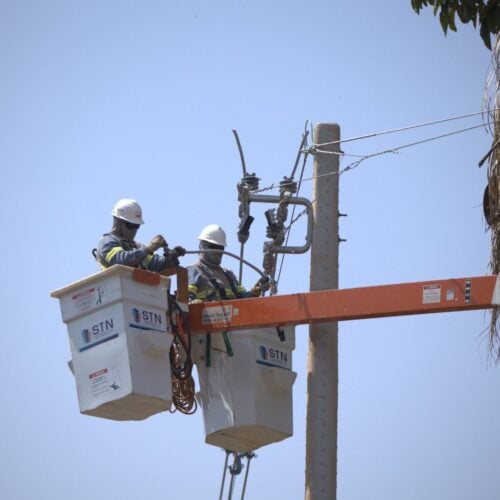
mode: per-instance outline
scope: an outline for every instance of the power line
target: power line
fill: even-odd
[[[304,156],[300,177],[299,179],[297,192],[296,196],[298,197],[299,195],[303,180],[303,176],[305,171],[305,167],[308,159],[308,156],[307,152]],[[282,254],[282,256],[279,269],[278,274],[276,281],[277,285],[279,283],[282,270],[284,263],[285,255],[287,254]],[[289,240],[291,229],[292,224],[290,224],[287,229],[287,233],[286,237],[285,246],[287,246]],[[297,205],[294,205],[292,211],[291,218],[293,221],[295,210]]]
[[[314,145],[311,147],[319,147],[328,145],[332,145],[342,143],[350,142],[363,139],[371,138],[392,133],[400,132],[423,127],[428,126],[434,125],[451,121],[470,117],[479,115],[483,115],[493,111],[496,111],[500,108],[495,108],[467,114],[424,123],[417,124],[389,130],[386,131],[376,132],[364,135],[346,139],[342,139],[326,143]],[[484,124],[481,126],[485,126],[488,124]]]
[[[495,122],[489,122],[439,135],[422,140],[416,141],[392,148],[365,155],[358,155],[334,152],[318,149],[318,146],[333,144],[347,141],[338,141],[316,145],[311,148],[303,150],[304,158],[300,177],[299,186],[304,182],[316,179],[322,177],[331,177],[334,175],[341,175],[360,166],[360,164],[368,159],[390,153],[395,154],[404,149],[463,133],[489,125]],[[303,176],[307,159],[309,153],[314,154],[335,154],[343,156],[349,156],[359,158],[335,173],[330,173],[304,179]],[[287,228],[287,242],[289,237],[292,225],[296,222],[308,211],[305,209],[294,218],[293,210],[291,221]],[[326,182],[313,201],[316,201],[329,186],[332,180]],[[434,124],[475,115],[482,113],[473,113],[473,114],[432,122]],[[274,183],[269,186],[256,191],[256,193],[274,189],[280,185]],[[393,131],[401,131],[428,125],[427,123]],[[284,258],[282,258],[278,274],[278,282],[279,280],[284,262]],[[293,172],[296,170],[299,158],[297,157]],[[392,131],[386,131],[375,135],[389,134]],[[374,135],[359,138],[373,137]]]
[[[419,141],[417,141],[393,148],[381,151],[367,155],[351,163],[342,169],[337,173],[330,173],[319,176],[303,179],[303,182],[309,181],[321,177],[330,177],[333,175],[341,175],[346,172],[355,169],[365,160],[390,153],[395,154],[401,150],[407,148],[425,143],[444,138],[461,133],[483,127],[482,125],[475,126],[444,134]],[[298,214],[296,218],[291,220],[289,228],[301,217],[307,212],[304,210]],[[316,200],[329,185],[327,182],[314,201]],[[332,152],[318,150],[317,152],[329,154]],[[484,125],[488,125],[492,123],[489,122]]]
[[[438,135],[422,140],[416,141],[392,148],[365,155],[358,155],[334,152],[316,149],[315,153],[328,154],[332,154],[344,156],[350,156],[360,158],[338,172],[338,175],[341,175],[347,171],[355,168],[365,160],[378,156],[391,153],[395,154],[399,152],[400,150],[430,142],[448,137],[483,127],[483,126],[492,124],[494,122],[487,122],[487,123],[450,132],[445,134]],[[259,192],[269,190],[279,186],[276,182],[270,185],[270,186],[260,189]],[[315,176],[303,179],[303,182],[314,180]],[[329,173],[321,176],[321,177],[325,176],[336,175]]]
[[[377,156],[390,153],[398,153],[400,150],[429,142],[448,137],[483,127],[483,126],[492,124],[494,122],[487,122],[487,123],[447,133],[448,134],[442,134],[418,141],[417,141],[393,148],[370,154],[363,157],[358,161],[353,163],[361,164],[360,163],[365,160]],[[339,175],[355,167],[347,167],[340,171]],[[322,150],[317,150],[317,152],[324,154],[332,154],[331,152]]]

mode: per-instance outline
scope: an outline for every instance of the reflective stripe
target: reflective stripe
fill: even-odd
[[[105,257],[105,259],[109,264],[113,258],[121,251],[125,251],[124,250],[122,247],[118,246],[117,247],[113,247],[107,254]]]
[[[198,287],[197,287],[194,285],[188,285],[188,291],[189,293],[194,295],[197,299],[203,300],[206,296],[206,294],[207,293],[198,291]]]
[[[199,291],[195,285],[188,285],[188,292],[196,296],[197,299],[204,299],[208,298],[211,300],[223,300],[223,297],[221,297],[221,293],[217,290]],[[235,298],[233,292],[229,287],[224,289],[226,295],[226,299],[230,299]]]

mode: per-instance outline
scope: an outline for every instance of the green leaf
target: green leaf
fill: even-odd
[[[478,11],[477,7],[474,7],[474,10],[472,20],[473,25],[475,29],[477,29],[477,25]]]
[[[441,5],[443,0],[436,0],[435,6],[434,9],[434,15],[435,17],[437,13],[439,8]]]
[[[493,33],[498,34],[498,33],[500,30],[500,6],[497,6],[495,9],[494,13],[491,15],[494,17],[495,21],[494,23],[495,29],[493,32]]]
[[[448,12],[448,21],[449,27],[452,31],[457,32],[457,30],[455,22],[455,11],[454,9],[450,9]]]
[[[465,24],[471,21],[472,19],[472,11],[467,5],[463,4],[464,5],[458,5],[457,7],[457,11],[460,21]]]
[[[418,14],[419,14],[422,7],[422,0],[411,0],[411,4],[414,11]]]
[[[480,35],[483,41],[487,48],[491,51],[491,45],[490,32],[488,28],[486,23],[482,21],[481,24],[480,31]]]
[[[486,20],[489,31],[494,34],[498,33],[500,25],[500,8],[495,6],[486,10]]]
[[[471,22],[476,30],[479,23],[479,33],[482,40],[486,47],[491,50],[491,33],[500,36],[500,0],[411,0],[412,9],[418,14],[425,7],[432,6],[435,17],[439,14],[439,21],[445,36],[449,30],[457,32],[456,15],[458,14],[459,21],[464,24]]]
[[[442,9],[441,10],[440,15],[439,17],[441,25],[442,28],[446,36],[447,33],[448,25],[448,18],[446,10]]]

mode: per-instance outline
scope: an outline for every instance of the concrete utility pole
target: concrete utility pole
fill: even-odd
[[[305,500],[335,500],[337,496],[337,422],[338,400],[338,329],[337,322],[329,323],[311,323],[309,333],[306,450],[306,475]],[[339,155],[317,152],[314,157],[313,210],[313,229],[311,259],[310,291],[338,289],[338,254],[339,240],[338,229]],[[340,127],[336,124],[319,124],[314,127],[313,140],[314,146],[340,140]],[[340,144],[336,143],[318,147],[321,151],[340,152]]]

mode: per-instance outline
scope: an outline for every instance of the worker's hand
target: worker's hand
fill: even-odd
[[[184,247],[180,246],[176,246],[172,249],[172,253],[176,253],[174,254],[178,257],[184,256],[186,254],[186,250]]]
[[[160,248],[168,246],[167,245],[167,243],[162,235],[156,235],[150,242],[147,246],[146,248],[148,249],[149,253],[153,254],[154,252]]]
[[[200,299],[192,299],[194,300],[190,300],[189,303],[190,305],[194,305],[203,303],[204,302]]]
[[[271,281],[269,276],[263,276],[258,282],[262,290],[262,292],[265,292],[269,290],[271,286]]]
[[[264,276],[252,287],[251,291],[252,295],[256,297],[260,296],[268,290],[269,290],[270,286],[270,280],[268,276]]]

